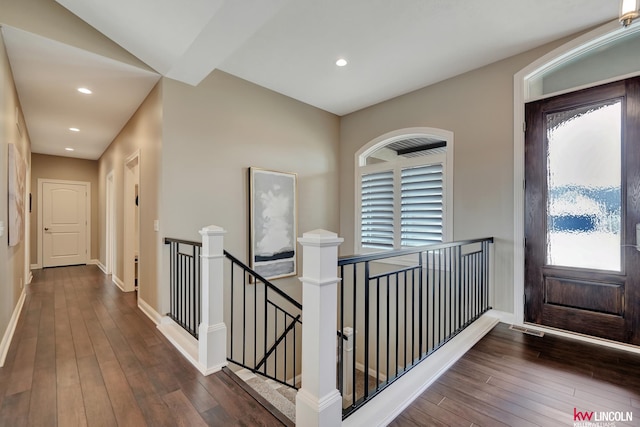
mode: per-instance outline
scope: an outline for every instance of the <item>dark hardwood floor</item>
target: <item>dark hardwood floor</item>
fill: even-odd
[[[390,425],[395,426],[572,426],[580,421],[573,419],[594,412],[591,422],[593,426],[640,426],[640,355],[605,348],[547,334],[541,338],[510,330],[506,324],[499,324],[433,384]],[[599,412],[621,412],[622,421],[595,423]],[[625,413],[631,413],[630,420]]]
[[[189,364],[158,331],[153,323],[136,307],[136,293],[121,293],[95,265],[34,270],[34,279],[27,289],[27,297],[5,365],[0,371],[0,426],[185,426],[258,426],[282,426],[280,422],[253,399],[225,371],[205,377]]]
[[[5,365],[0,371],[0,426],[197,426],[201,425],[282,426],[281,422],[248,395],[230,374],[223,371],[205,378],[181,356],[137,307],[135,293],[122,293],[94,266],[78,266],[34,271],[34,281],[27,289],[27,297]],[[400,426],[573,426],[575,414],[610,412],[632,413],[632,419],[603,425],[640,426],[640,355],[614,350],[548,335],[540,338],[510,330],[501,323],[483,339],[400,415],[391,425]]]

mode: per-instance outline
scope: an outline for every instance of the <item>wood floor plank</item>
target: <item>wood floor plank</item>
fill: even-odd
[[[450,370],[447,375],[442,377],[439,382],[444,385],[455,388],[459,387],[466,394],[478,400],[499,408],[507,412],[533,424],[541,424],[547,426],[565,427],[566,423],[557,421],[547,416],[551,408],[526,402],[526,404],[521,400],[497,388],[482,382],[477,382],[463,374]],[[558,411],[555,415],[567,415]]]
[[[25,338],[20,341],[13,366],[6,387],[5,395],[11,395],[30,390],[32,385],[37,341],[36,337]]]
[[[41,427],[50,426],[56,426],[57,414],[57,391],[55,369],[46,368],[36,368],[31,393],[28,421],[28,425]]]
[[[82,391],[79,385],[72,385],[58,386],[57,391],[57,425],[60,426],[79,426],[77,427],[87,426],[87,422],[83,398]]]
[[[206,424],[198,412],[193,406],[182,392],[181,390],[177,390],[164,396],[163,399],[169,408],[170,411],[174,416],[176,423],[175,425],[181,427],[193,427],[206,426]]]
[[[20,393],[16,393],[5,397],[0,412],[0,426],[6,426],[19,427],[26,426],[29,418],[30,400],[30,391],[25,391]]]
[[[117,361],[110,361],[105,363],[100,363],[100,368],[113,410],[117,421],[119,425],[127,425],[138,426],[147,425],[140,409],[137,404],[134,396],[125,375]]]
[[[108,427],[117,425],[110,401],[97,360],[93,355],[78,359],[78,367],[81,384],[83,399],[87,421],[89,426],[100,426]]]
[[[472,422],[464,418],[460,415],[450,411],[442,407],[425,400],[420,405],[416,405],[408,408],[403,414],[416,425],[424,425],[434,423],[438,423],[453,427],[467,427],[471,426]]]

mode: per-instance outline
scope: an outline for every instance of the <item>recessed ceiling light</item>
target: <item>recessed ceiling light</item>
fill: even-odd
[[[69,152],[74,151],[74,148],[66,147],[65,150],[67,151],[71,151]]]
[[[336,63],[337,66],[342,67],[347,65],[347,63],[346,59],[342,58],[341,58],[337,60]]]
[[[84,94],[92,94],[92,91],[90,89],[83,87],[81,87],[76,90]]]
[[[74,127],[70,127],[69,130],[73,132],[78,132],[81,130],[79,129]]]

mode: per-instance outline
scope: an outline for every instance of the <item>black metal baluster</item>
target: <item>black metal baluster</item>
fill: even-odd
[[[353,290],[353,327],[354,337],[353,341],[352,362],[353,369],[352,370],[352,406],[355,406],[356,398],[356,372],[355,365],[356,367],[357,341],[355,338],[357,322],[357,264],[353,264],[353,284],[352,282]]]
[[[423,273],[423,256],[424,252],[420,252],[418,261],[419,267],[418,273],[419,289],[419,300],[418,304],[419,310],[419,347],[418,358],[421,359],[423,352]]]
[[[452,334],[455,329],[454,326],[453,316],[454,308],[454,291],[452,283],[452,247],[448,247],[446,254],[446,271],[448,284],[449,302],[449,314],[448,318],[449,324],[449,334]]]
[[[415,269],[411,269],[411,295],[412,293],[411,300],[411,360],[412,364],[416,361],[415,352],[415,329],[416,329],[415,325],[416,321],[415,316],[415,306],[416,302],[415,297],[415,285],[416,287],[415,274],[416,273]]]
[[[407,331],[408,327],[407,326],[407,275],[406,271],[402,273],[403,279],[403,299],[404,303],[403,312],[403,328],[404,338],[403,345],[404,349],[403,362],[403,373],[407,368],[407,344],[408,346]],[[399,280],[399,276],[397,276],[397,280]]]
[[[399,330],[399,287],[400,287],[397,274],[396,273],[395,282],[395,287],[396,291],[395,300],[395,332],[396,342],[395,361],[394,359],[395,365],[395,377],[399,376],[398,375],[399,365],[399,335],[400,337]]]
[[[338,362],[338,389],[341,395],[344,396],[344,365],[345,361],[343,360],[344,356],[344,340],[341,334],[338,339],[338,351],[339,355]],[[339,316],[339,331],[342,335],[344,331],[344,266],[339,266],[339,276],[342,280],[338,281],[340,299]]]
[[[376,391],[380,382],[379,376],[380,374],[380,276],[376,280]]]
[[[247,341],[246,327],[247,303],[246,294],[247,286],[247,275],[243,270],[242,274],[243,280],[242,279],[243,301],[243,308],[242,306],[243,314],[243,327],[242,331],[243,335],[243,365],[247,366],[246,365],[246,350],[248,342]]]
[[[263,357],[267,357],[267,351],[268,317],[267,305],[268,295],[268,289],[265,283],[264,298],[264,321],[263,326],[264,330],[263,337]],[[264,369],[264,373],[267,374],[267,362],[265,359]]]
[[[369,369],[369,310],[370,305],[369,290],[369,263],[365,262],[364,297],[364,326],[365,330],[364,345],[364,395],[365,401],[368,397],[369,393],[368,381]]]
[[[385,374],[388,382],[391,375],[390,368],[390,281],[387,277],[386,288],[386,311],[385,315],[386,319],[386,370]]]

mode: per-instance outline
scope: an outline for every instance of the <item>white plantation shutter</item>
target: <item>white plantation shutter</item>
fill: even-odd
[[[362,175],[361,190],[361,243],[362,247],[382,249],[394,249],[394,174],[392,170],[382,172],[372,173]]]
[[[427,165],[403,169],[400,174],[401,200],[401,216],[400,220],[401,246],[418,246],[442,242],[443,214],[443,168],[442,164]]]

